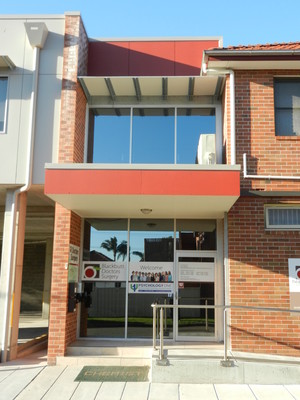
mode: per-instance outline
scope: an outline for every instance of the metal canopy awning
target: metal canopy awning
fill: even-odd
[[[0,55],[0,68],[8,68],[12,70],[16,67],[12,60],[6,55]]]
[[[142,76],[138,77],[120,76],[117,77],[81,76],[79,80],[88,99],[95,97],[106,97],[113,101],[127,97],[135,98],[135,100],[140,101],[145,97],[159,97],[164,100],[170,97],[185,97],[191,100],[195,97],[201,96],[220,97],[222,78],[217,76],[196,76],[192,77],[186,76],[180,77],[176,76],[166,77],[150,77]]]

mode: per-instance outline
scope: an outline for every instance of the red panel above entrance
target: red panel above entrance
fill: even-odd
[[[236,170],[131,170],[67,169],[46,169],[45,182],[45,192],[47,195],[56,194],[72,194],[123,195],[139,195],[206,196],[239,196],[240,192],[240,172]]]

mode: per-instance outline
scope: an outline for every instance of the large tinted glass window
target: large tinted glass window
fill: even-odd
[[[200,136],[202,134],[215,134],[215,109],[184,108],[178,108],[177,113],[177,164],[193,164],[197,162],[197,152]]]
[[[132,163],[143,163],[150,164],[154,163],[159,164],[170,164],[174,163],[174,142],[175,128],[174,109],[162,108],[157,109],[151,108],[143,108],[139,109],[134,109],[133,113],[132,132]]]
[[[97,109],[96,111],[94,131],[93,162],[96,163],[129,163],[130,139],[130,109],[123,109]]]
[[[81,310],[81,336],[98,337],[109,337],[124,338],[125,334],[126,287],[126,281],[115,281],[109,278],[99,281],[84,282],[85,293],[88,295],[88,306],[84,300]],[[127,260],[127,219],[91,219],[86,221],[85,226],[84,238],[85,248],[85,259],[91,261],[100,262],[110,268],[110,265],[115,265],[119,262]]]

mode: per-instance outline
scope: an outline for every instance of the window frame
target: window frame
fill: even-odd
[[[278,113],[280,109],[281,110],[299,110],[299,114],[300,112],[300,104],[299,107],[279,107],[276,103],[276,98],[278,102],[278,93],[276,96],[276,85],[287,83],[291,83],[294,82],[299,84],[300,86],[300,77],[294,77],[296,76],[292,77],[274,77],[273,85],[274,91],[274,114],[275,136],[278,137],[300,137],[300,121],[299,124],[299,133],[291,134],[285,133],[281,133],[280,134],[278,125],[276,121],[279,117]],[[299,99],[300,97],[300,91],[299,93]]]
[[[0,134],[6,134],[7,119],[8,105],[8,95],[9,81],[9,77],[6,75],[0,75],[0,80],[4,79],[7,81],[6,90],[5,100],[4,111],[3,126],[3,130],[0,130]]]
[[[166,108],[175,110],[174,143],[174,163],[164,165],[185,165],[183,164],[178,164],[177,159],[177,110],[183,108],[214,109],[215,123],[215,134],[214,132],[216,143],[216,164],[222,164],[222,115],[221,104],[213,104],[205,103],[201,104],[184,102],[176,104],[171,103],[169,104],[164,104],[159,102],[154,104],[145,103],[137,104],[119,104],[115,105],[109,104],[89,104],[87,109],[91,110],[99,108],[106,109],[123,109],[125,108],[130,109],[130,116],[131,120],[130,129],[129,152],[129,163],[125,163],[121,165],[141,165],[139,164],[134,164],[132,160],[132,128],[133,111],[134,109],[153,108],[159,108],[163,109]],[[85,154],[85,162],[87,162],[88,148],[89,138],[88,140],[89,130],[88,123],[86,127]],[[148,164],[152,166],[156,164]]]
[[[300,203],[299,205],[293,204],[295,205],[265,205],[265,230],[276,231],[282,230],[287,231],[299,231],[300,229],[300,224],[290,225],[292,224],[284,225],[280,224],[276,225],[270,225],[269,216],[269,211],[272,210],[286,210],[295,209],[300,210]]]

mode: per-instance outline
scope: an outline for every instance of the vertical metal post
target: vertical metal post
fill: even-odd
[[[228,309],[224,308],[224,360],[226,363],[228,358],[227,355],[227,310]]]
[[[162,360],[164,358],[163,347],[163,309],[161,306],[160,311],[160,349],[159,360]]]
[[[164,325],[164,329],[166,332],[167,328],[167,310],[165,307],[165,312]],[[164,303],[166,306],[166,300],[165,298]]]
[[[157,312],[156,308],[156,304],[154,304],[153,307],[153,349],[156,350],[156,312]]]
[[[205,308],[205,313],[206,327],[206,331],[208,331],[208,310],[209,309]],[[205,304],[207,307],[208,303],[207,298],[205,301]]]
[[[221,360],[221,365],[225,367],[230,367],[234,366],[234,362],[233,361],[228,359],[227,350],[228,345],[227,326],[227,309],[225,305],[224,312],[224,358],[225,359]]]

